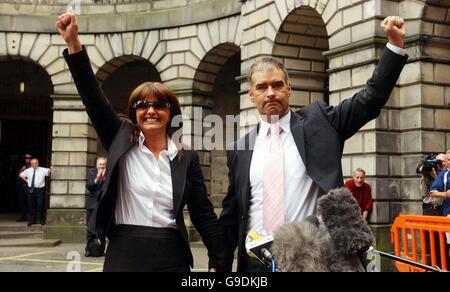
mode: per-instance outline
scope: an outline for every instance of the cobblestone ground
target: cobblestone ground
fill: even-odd
[[[56,247],[40,248],[10,248],[0,248],[0,272],[102,272],[104,258],[100,258],[84,257],[84,244],[62,244]],[[195,264],[194,272],[203,272],[207,271],[208,259],[205,247],[193,246],[192,251],[194,256]]]

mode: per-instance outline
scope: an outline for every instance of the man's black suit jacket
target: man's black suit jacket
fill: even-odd
[[[63,53],[72,75],[83,103],[95,129],[104,147],[108,152],[108,157],[106,171],[106,179],[100,193],[98,206],[95,210],[89,227],[90,231],[95,232],[100,236],[104,234],[109,235],[115,223],[115,212],[119,175],[119,159],[135,145],[131,139],[133,129],[131,124],[119,118],[102,92],[93,73],[85,47],[81,52],[69,55],[67,49]],[[189,243],[188,236],[183,215],[183,208],[187,205],[191,219],[207,248],[211,266],[221,270],[224,265],[225,240],[212,204],[209,200],[202,172],[200,166],[198,153],[191,150],[184,149],[170,162],[173,190],[173,201],[177,227],[180,231],[185,243],[190,265],[193,266],[193,259]]]
[[[97,169],[93,169],[89,172],[86,187],[89,191],[89,194],[86,200],[86,206],[85,204],[86,209],[90,210],[94,210],[96,207],[98,203],[98,197],[100,193],[100,191],[103,185],[103,182],[98,183],[94,183],[98,173]]]
[[[296,112],[292,112],[290,124],[292,134],[309,176],[320,188],[322,193],[327,193],[330,189],[343,186],[343,179],[341,165],[342,154],[345,140],[351,137],[365,124],[379,115],[381,108],[385,105],[406,62],[408,57],[399,55],[386,48],[372,76],[368,81],[366,87],[351,98],[343,101],[338,106],[330,106],[322,102],[316,102]],[[238,247],[238,271],[241,269],[245,255],[245,236],[248,228],[249,210],[249,201],[251,192],[249,175],[253,149],[257,133],[256,127],[244,137],[233,144],[227,152],[229,174],[229,186],[228,193],[223,202],[223,210],[219,219],[227,237],[230,249],[227,262],[232,262],[233,251]]]

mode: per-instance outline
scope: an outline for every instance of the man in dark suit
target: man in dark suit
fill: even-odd
[[[86,200],[86,223],[89,224],[93,213],[98,204],[98,196],[106,178],[105,174],[107,158],[103,157],[98,157],[96,163],[96,168],[90,171],[86,185],[86,188],[89,190],[89,194]],[[96,238],[96,234],[88,230],[87,233],[87,241],[85,251],[85,257],[96,256],[102,256],[104,253],[105,244],[105,240],[104,236],[101,238]]]
[[[234,250],[238,247],[238,271],[268,271],[263,265],[247,256],[245,249],[245,239],[249,230],[272,233],[276,228],[285,223],[304,221],[306,217],[315,213],[318,196],[332,189],[343,185],[341,159],[345,141],[358,131],[365,124],[379,115],[381,109],[388,100],[391,92],[407,60],[406,54],[403,48],[405,32],[403,19],[399,17],[388,17],[381,24],[389,42],[372,76],[363,90],[336,106],[329,106],[323,102],[316,102],[296,112],[290,111],[289,100],[291,89],[288,73],[282,64],[271,58],[262,59],[252,66],[249,73],[250,90],[248,94],[258,110],[261,118],[257,128],[233,144],[227,152],[229,172],[229,186],[228,193],[223,202],[223,209],[220,220],[227,237],[229,245],[228,262],[232,262]]]
[[[24,164],[21,168],[18,175],[18,190],[20,207],[21,215],[17,222],[22,222],[27,221],[28,213],[28,201],[27,203],[28,197],[28,185],[20,176],[20,174],[31,166],[31,159],[33,158],[32,155],[27,153],[24,157]]]

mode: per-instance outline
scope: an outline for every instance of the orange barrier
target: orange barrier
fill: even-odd
[[[448,265],[446,256],[448,253],[445,242],[446,242],[445,232],[450,232],[450,217],[425,216],[417,215],[405,215],[401,214],[395,220],[391,228],[391,241],[394,246],[395,255],[408,259],[412,261],[436,267],[443,271],[448,271]],[[420,268],[409,265],[404,263],[396,262],[396,267],[399,272],[425,272],[425,270]],[[438,234],[438,244],[440,251],[440,265],[437,264],[438,262],[436,247],[437,246],[435,234]],[[420,246],[420,252],[418,249]]]

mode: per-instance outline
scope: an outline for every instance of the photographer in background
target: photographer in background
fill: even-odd
[[[442,216],[442,212],[443,198],[432,196],[430,192],[431,191],[431,187],[437,176],[441,171],[446,169],[446,154],[442,153],[436,156],[434,155],[428,155],[424,160],[420,161],[416,169],[416,173],[421,175],[420,187],[423,200],[423,215],[438,216]]]
[[[436,160],[440,161],[439,167],[439,171],[436,173],[439,174],[441,172],[446,170],[448,166],[447,163],[447,154],[443,153],[441,153],[436,156]]]
[[[442,210],[442,215],[450,218],[450,170],[448,169],[449,165],[446,165],[444,170],[440,172],[433,183],[431,187],[430,192],[432,198],[438,199],[443,201]],[[448,250],[448,246],[450,243],[450,234],[446,232],[447,241],[447,245],[446,249]],[[446,163],[449,161],[448,155],[444,154],[443,159]],[[447,260],[448,263],[448,257]],[[449,253],[450,255],[450,250]]]
[[[443,162],[446,161],[446,155],[442,153],[438,155],[429,155],[424,159],[420,161],[416,169],[416,173],[421,175],[420,185],[423,202],[423,215],[434,216],[443,216],[443,205],[444,199],[440,197],[436,197],[431,194],[432,186],[439,173],[446,169],[446,167]],[[439,242],[439,234],[435,233],[434,235],[437,265],[441,267],[441,254]],[[430,252],[430,246],[429,235],[426,233],[426,250]]]

